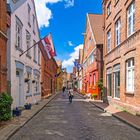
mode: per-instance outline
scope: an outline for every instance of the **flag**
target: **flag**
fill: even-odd
[[[54,47],[51,34],[49,34],[49,35],[40,40],[38,44],[39,44],[39,47],[43,55],[46,60],[50,59],[55,56],[56,56],[55,48]]]
[[[32,46],[25,51],[20,54],[20,57],[32,48],[36,46],[37,44],[39,46],[39,50],[40,49],[43,56],[46,60],[47,62],[47,60],[52,58],[52,57],[56,56],[56,52],[54,46],[52,38],[52,35],[50,34],[46,36],[42,39],[41,39],[36,43],[32,45],[34,46]]]
[[[54,46],[52,38],[52,35],[50,33],[48,36],[44,38],[45,42],[47,43],[47,47],[51,56],[52,57],[56,56],[56,52]]]

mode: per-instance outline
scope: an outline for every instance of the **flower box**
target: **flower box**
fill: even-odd
[[[26,110],[30,110],[32,105],[29,103],[30,104],[25,104],[24,106]]]

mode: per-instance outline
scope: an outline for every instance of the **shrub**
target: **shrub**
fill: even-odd
[[[12,117],[11,114],[11,105],[13,100],[11,96],[7,93],[2,93],[0,96],[0,121],[4,121],[8,120]]]
[[[103,83],[103,79],[101,78],[98,82],[98,86],[99,88],[101,93],[101,97],[103,97],[104,91]]]

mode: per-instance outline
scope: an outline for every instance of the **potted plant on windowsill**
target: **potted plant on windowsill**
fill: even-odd
[[[30,110],[32,105],[30,104],[32,103],[26,103],[24,106],[26,110]]]

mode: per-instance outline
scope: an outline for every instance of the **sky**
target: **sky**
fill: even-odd
[[[79,54],[79,49],[83,48],[83,44],[84,40],[82,33],[86,32],[85,31],[86,19],[86,15],[87,13],[100,14],[102,13],[102,0],[35,0],[36,9],[38,22],[39,24],[41,38],[45,36],[51,32],[52,34],[53,40],[57,55],[55,58],[57,59],[55,60],[61,60],[64,68],[67,68],[67,72],[72,72],[73,64],[74,59],[77,59]]]

